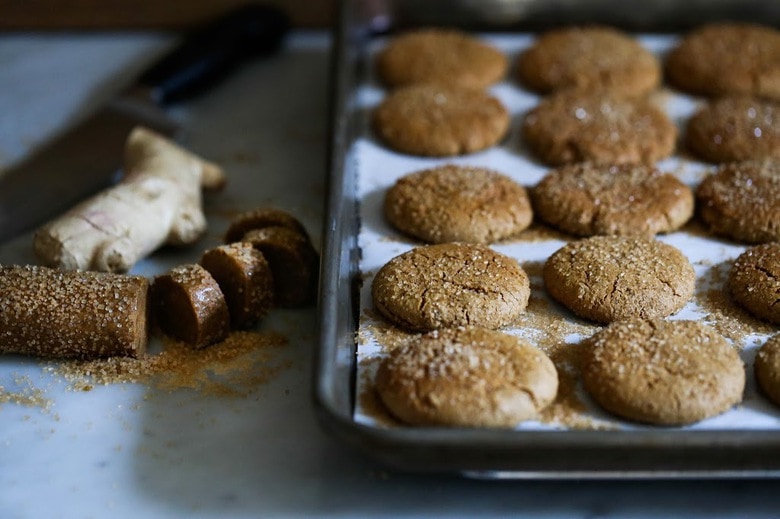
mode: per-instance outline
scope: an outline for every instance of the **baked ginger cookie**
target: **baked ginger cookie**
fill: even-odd
[[[647,100],[619,98],[602,94],[587,94],[569,90],[553,94],[545,98],[525,116],[522,126],[522,135],[530,150],[544,163],[555,166],[576,162],[590,161],[597,163],[644,163],[651,164],[672,154],[674,150],[677,136],[677,128],[666,114]]]
[[[776,324],[780,324],[780,242],[774,242],[751,247],[743,252],[735,261],[729,273],[728,286],[730,292],[735,301],[741,306],[757,317]]]
[[[693,214],[694,203],[692,190],[671,173],[664,173],[653,167],[640,164],[601,165],[589,163],[579,163],[561,167],[547,173],[531,191],[534,213],[544,222],[562,231],[579,236],[610,235],[630,235],[651,236],[676,230],[686,223]]]
[[[421,336],[408,344],[394,349],[379,365],[376,380],[376,388],[381,400],[392,414],[404,422],[414,425],[511,428],[525,420],[533,418],[555,399],[558,386],[557,372],[551,360],[541,351],[522,339],[492,330],[470,327],[437,330]]]
[[[580,317],[601,323],[605,323],[637,317],[648,318],[666,317],[682,309],[693,295],[695,279],[695,273],[689,261],[677,248],[651,238],[615,236],[597,236],[568,243],[550,256],[543,267],[543,280],[549,295]]]
[[[387,221],[397,229],[409,235],[430,243],[441,243],[458,241],[487,244],[519,233],[530,225],[532,218],[531,206],[525,188],[508,177],[497,172],[485,168],[450,164],[409,174],[399,179],[386,193],[384,204],[384,214]]]
[[[616,29],[600,26],[567,27],[553,30],[540,36],[518,59],[517,72],[520,82],[536,92],[544,94],[563,89],[573,88],[589,92],[607,91],[616,96],[637,96],[645,94],[657,87],[661,79],[661,67],[657,58],[632,37]]]
[[[477,89],[483,89],[499,81],[504,77],[508,65],[507,59],[501,51],[471,35],[453,29],[427,28],[408,32],[394,37],[388,43],[376,56],[376,69],[381,81],[391,88],[421,83],[437,83]]]
[[[780,159],[780,103],[747,96],[730,96],[711,101],[699,110],[689,119],[685,138],[687,147],[702,159],[715,163],[755,159]]]
[[[638,422],[662,425],[681,425],[690,424],[722,413],[741,402],[745,384],[744,366],[735,349],[711,327],[694,321],[676,321],[633,319],[614,323],[582,342],[582,378],[585,389],[599,405],[613,414]]]
[[[766,396],[777,405],[780,406],[780,333],[770,338],[761,346],[755,358],[754,365],[754,372],[759,386]]]
[[[665,66],[666,77],[672,86],[689,93],[706,96],[720,96],[730,94],[746,94],[780,100],[780,31],[767,26],[743,23],[714,23],[701,26],[685,35],[667,56]]]
[[[392,259],[377,272],[372,285],[372,295],[374,304],[381,314],[394,324],[410,331],[429,331],[441,328],[473,325],[494,329],[510,324],[525,311],[530,293],[529,277],[516,261],[483,245],[460,243],[449,243],[418,247]]]
[[[713,233],[744,243],[765,243],[780,240],[780,161],[745,161],[725,164],[703,179],[696,191],[698,213],[701,219]]]
[[[425,156],[452,156],[466,154],[486,149],[498,143],[508,131],[510,119],[508,111],[498,99],[485,92],[461,87],[427,84],[405,86],[392,92],[374,109],[372,122],[374,130],[383,143],[394,150],[402,153]]]

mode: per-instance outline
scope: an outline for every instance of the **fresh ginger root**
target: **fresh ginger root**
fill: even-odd
[[[136,127],[129,136],[125,148],[125,174],[120,183],[97,194],[36,231],[34,242],[35,254],[44,265],[70,270],[92,270],[112,272],[126,272],[139,260],[163,245],[185,245],[195,242],[206,229],[206,219],[202,209],[201,189],[212,190],[222,189],[226,181],[225,175],[217,165],[204,160],[146,128]]]

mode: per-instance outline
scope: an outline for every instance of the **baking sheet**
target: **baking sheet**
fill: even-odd
[[[540,97],[525,90],[513,80],[511,71],[503,82],[490,88],[491,92],[503,102],[513,116],[509,135],[498,145],[483,152],[451,158],[424,158],[400,154],[386,148],[371,134],[368,119],[370,112],[381,100],[385,92],[373,74],[373,67],[367,66],[360,81],[353,108],[360,112],[359,136],[351,145],[357,171],[357,195],[360,202],[358,243],[361,253],[358,272],[362,282],[359,297],[360,313],[357,340],[356,398],[353,418],[355,423],[376,428],[399,427],[377,405],[372,392],[373,374],[378,360],[383,354],[383,343],[388,343],[387,324],[372,310],[371,285],[375,272],[390,259],[421,244],[398,233],[383,220],[381,206],[385,191],[400,177],[409,173],[447,163],[487,167],[505,174],[527,187],[536,184],[548,169],[531,158],[520,137],[519,127],[524,113],[537,104]],[[681,231],[658,236],[659,240],[678,247],[689,259],[697,274],[696,294],[683,310],[669,318],[701,320],[724,332],[741,351],[748,375],[744,401],[729,412],[680,429],[691,430],[780,430],[780,411],[757,392],[753,375],[753,359],[756,349],[777,329],[736,312],[736,316],[715,310],[708,300],[714,291],[720,290],[731,263],[746,247],[706,235],[693,221]],[[542,315],[552,308],[569,327],[559,339],[576,348],[576,341],[599,328],[576,318],[547,299],[539,274],[541,264],[570,238],[542,231],[536,226],[515,240],[492,244],[494,249],[518,260],[531,277],[532,303],[525,318],[505,332],[523,337],[545,349],[551,341]],[[653,426],[640,426],[611,416],[598,409],[578,386],[577,395],[585,409],[574,417],[567,413],[565,420],[553,413],[543,421],[531,421],[521,424],[517,429],[566,431],[572,428],[625,429],[653,430]],[[688,185],[695,187],[712,166],[699,162],[679,151],[676,155],[658,163],[659,169],[672,172]],[[677,124],[682,134],[685,122],[701,101],[664,88],[654,98]],[[513,64],[520,52],[534,41],[532,35],[484,34],[483,38],[503,51]],[[675,37],[668,35],[640,35],[640,41],[660,57],[675,43]],[[368,55],[373,55],[387,40],[379,38],[371,42]],[[753,329],[751,333],[733,332],[735,321]]]

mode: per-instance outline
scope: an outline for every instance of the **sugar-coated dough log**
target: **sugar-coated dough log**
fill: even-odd
[[[230,323],[228,309],[224,296],[218,284],[207,270],[196,264],[178,266],[167,273],[156,277],[151,287],[151,297],[154,320],[163,332],[196,348],[202,348],[226,338],[230,330]]]
[[[37,266],[0,266],[0,352],[55,358],[91,358],[115,356],[139,357],[145,353],[148,339],[147,310],[148,282],[144,277],[92,272],[69,272]]]

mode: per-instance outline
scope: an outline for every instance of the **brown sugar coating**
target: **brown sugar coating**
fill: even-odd
[[[502,79],[508,66],[506,57],[497,49],[468,34],[452,29],[427,28],[408,32],[395,37],[376,55],[376,68],[381,81],[389,87],[397,87],[421,83],[439,83],[477,89],[482,89]]]
[[[377,272],[372,285],[372,296],[375,307],[391,322],[409,331],[428,331],[440,328],[472,325],[495,329],[513,322],[526,308],[530,292],[528,276],[516,261],[485,246],[461,243],[449,243],[419,247],[392,259]]]
[[[780,162],[768,161],[745,161],[723,165],[703,180],[696,190],[698,214],[711,232],[744,243],[763,243],[780,240]]]
[[[614,323],[582,342],[582,379],[586,391],[607,411],[627,419],[650,424],[669,425],[690,424],[723,413],[741,401],[745,383],[744,366],[735,349],[712,328],[694,321],[674,321],[633,319]]]
[[[780,105],[774,102],[751,97],[725,97],[710,102],[693,115],[687,124],[686,144],[696,155],[710,162],[726,162],[753,159],[780,159]]]
[[[278,306],[287,308],[301,306],[312,302],[315,294],[318,262],[318,256],[311,243],[305,236],[294,230],[284,227],[264,227],[266,228],[251,230],[245,234],[241,241],[248,243],[261,252],[269,264],[273,277],[275,302]]]
[[[549,295],[579,316],[602,324],[635,317],[656,318],[668,316],[682,309],[693,295],[695,279],[695,272],[687,259],[677,248],[656,240],[642,237],[598,236],[566,244],[547,259],[543,269],[543,279]]]
[[[730,271],[728,282],[728,288],[735,301],[755,316],[776,324],[780,324],[780,242],[774,242],[755,246],[748,249],[737,258]]]
[[[398,152],[426,156],[454,156],[483,150],[497,144],[509,128],[509,113],[498,99],[485,92],[452,86],[424,84],[404,87],[389,94],[374,111],[372,120],[374,131],[387,146]]]
[[[201,348],[225,339],[230,331],[230,318],[225,298],[217,282],[206,269],[196,264],[176,266],[168,273],[155,277],[151,287],[151,300],[155,321],[164,333],[186,343],[195,348]]]
[[[612,96],[597,94],[586,95],[577,91],[563,91],[545,98],[525,116],[522,127],[522,137],[533,153],[544,162],[554,166],[577,162],[589,161],[599,163],[643,163],[652,164],[673,154],[677,135],[677,128],[664,112],[646,100],[623,99]]]
[[[530,225],[532,218],[531,206],[525,188],[508,177],[497,172],[479,167],[446,165],[409,174],[397,181],[386,193],[384,204],[384,215],[388,222],[400,231],[430,243],[441,243],[457,241],[487,244],[519,233]]]
[[[760,348],[755,358],[754,371],[759,386],[763,392],[771,401],[780,407],[780,333],[768,339]]]
[[[773,28],[754,24],[736,23],[715,23],[702,26],[685,35],[678,44],[667,56],[665,70],[668,81],[676,88],[694,94],[708,96],[719,96],[729,94],[750,94],[773,99],[780,99],[780,32]]]
[[[598,165],[589,163],[579,163],[552,170],[531,190],[534,212],[542,221],[565,232],[581,236],[606,235],[638,235],[651,236],[676,230],[686,223],[693,214],[694,203],[692,190],[672,174],[664,173],[653,167],[639,164]]]
[[[147,300],[149,283],[144,277],[117,274],[81,271],[66,271],[34,266],[0,266],[0,352],[52,358],[94,358],[116,356],[140,357],[145,353],[148,340]]]
[[[237,242],[232,244],[222,245],[207,251],[202,255],[200,263],[216,280],[225,297],[233,328],[244,329],[254,326],[271,308],[274,297],[273,279],[270,267],[264,256],[249,243]]]
[[[396,417],[409,424],[416,425],[512,428],[525,420],[533,418],[554,400],[558,386],[557,372],[552,362],[545,354],[522,339],[499,332],[480,328],[457,328],[434,331],[392,351],[379,365],[376,381],[377,391],[383,403]]]
[[[300,221],[293,215],[283,210],[272,207],[263,207],[243,212],[231,219],[229,226],[225,234],[224,242],[229,243],[240,241],[248,231],[255,229],[261,229],[267,227],[284,227],[294,231],[309,239],[306,229]]]
[[[541,35],[528,50],[521,54],[517,66],[517,72],[520,82],[534,91],[545,94],[561,89],[574,88],[589,92],[606,91],[619,96],[636,96],[648,93],[659,85],[661,78],[661,67],[658,59],[631,36],[613,28],[597,26],[558,28]]]

